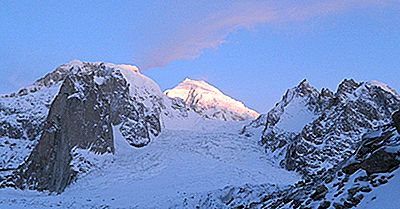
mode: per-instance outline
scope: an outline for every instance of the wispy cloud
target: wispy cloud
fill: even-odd
[[[381,6],[391,2],[390,0],[335,0],[313,1],[297,1],[287,2],[279,4],[265,1],[249,1],[243,2],[237,2],[228,7],[223,10],[206,15],[202,20],[196,23],[181,26],[172,36],[168,36],[156,47],[152,47],[151,50],[144,52],[140,64],[142,69],[145,69],[164,66],[176,60],[189,60],[198,57],[204,49],[217,48],[223,43],[229,34],[241,29],[249,29],[262,24],[271,24],[293,22],[301,22],[306,21],[312,18],[333,15],[359,8],[375,6]]]

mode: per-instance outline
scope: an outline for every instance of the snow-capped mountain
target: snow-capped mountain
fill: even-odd
[[[392,114],[400,108],[400,96],[396,91],[385,84],[375,81],[358,83],[353,80],[344,80],[335,92],[328,89],[317,90],[305,80],[285,93],[282,99],[266,114],[260,115],[205,82],[187,79],[176,87],[163,93],[155,82],[140,73],[139,69],[133,66],[73,61],[59,67],[33,84],[15,93],[0,96],[0,208],[55,208],[191,208],[350,208],[356,206],[362,208],[398,208],[396,203],[386,204],[388,197],[383,190],[400,191],[398,183],[400,160],[400,112]]]
[[[353,80],[345,80],[339,85],[336,94],[326,88],[319,91],[310,85],[307,81],[303,81],[297,86],[287,91],[280,102],[268,113],[244,128],[243,133],[249,135],[257,133],[254,129],[262,130],[261,143],[265,146],[267,153],[279,163],[290,170],[295,170],[309,176],[325,171],[347,158],[353,153],[359,142],[362,134],[382,125],[387,124],[391,121],[391,114],[399,108],[400,102],[400,96],[396,91],[384,84],[374,81],[358,83]]]
[[[180,98],[184,100],[185,104],[201,115],[207,118],[216,119],[239,121],[243,120],[254,119],[259,115],[257,112],[246,107],[243,103],[233,99],[230,97],[222,93],[220,90],[204,81],[193,80],[186,78],[185,80],[172,89],[164,91],[168,97],[175,98]]]
[[[368,209],[370,205],[381,208],[373,201],[378,198],[387,199],[386,195],[377,193],[387,184],[397,192],[398,182],[389,179],[398,179],[398,168],[400,164],[399,136],[392,124],[399,128],[399,119],[400,112],[391,115],[400,108],[400,95],[393,89],[384,84],[377,81],[373,81],[358,83],[353,80],[346,79],[339,86],[335,94],[327,89],[317,90],[304,80],[297,86],[287,91],[280,102],[269,112],[243,128],[242,133],[247,136],[261,135],[260,142],[265,147],[267,154],[279,164],[289,170],[294,170],[302,174],[305,180],[297,183],[293,186],[277,192],[270,192],[243,205],[266,208],[349,208],[357,206]],[[382,208],[398,208],[398,203],[391,202],[382,204]]]
[[[396,91],[385,84],[375,81],[358,83],[353,80],[345,80],[340,84],[336,93],[326,89],[319,91],[304,80],[297,86],[287,91],[280,102],[268,113],[251,122],[243,128],[241,134],[250,138],[259,137],[262,146],[266,149],[268,157],[287,169],[296,171],[302,175],[304,179],[286,188],[278,188],[272,189],[275,185],[245,185],[238,187],[229,187],[208,193],[202,196],[189,201],[188,208],[194,207],[207,208],[316,208],[320,209],[333,208],[376,208],[397,209],[400,205],[395,199],[399,198],[400,158],[400,111],[394,112],[400,108],[400,97]]]
[[[101,154],[115,152],[113,132],[113,126],[119,126],[118,130],[128,143],[134,147],[141,147],[146,145],[154,138],[160,134],[163,123],[162,117],[177,119],[189,116],[190,112],[184,105],[163,95],[158,85],[148,78],[142,75],[136,67],[125,65],[118,65],[103,63],[89,63],[74,61],[59,67],[54,71],[27,88],[21,89],[18,93],[2,96],[0,103],[1,123],[2,151],[1,170],[13,171],[8,176],[5,184],[17,187],[62,192],[78,173],[70,165],[72,158],[72,150],[76,148],[85,149]]]
[[[138,67],[126,65],[117,65],[109,63],[90,63],[78,61],[73,61],[59,67],[30,86],[10,95],[5,95],[0,98],[1,128],[1,147],[2,151],[0,168],[3,172],[0,176],[7,176],[4,185],[11,185],[15,187],[62,192],[79,172],[73,169],[70,164],[73,160],[74,150],[82,149],[101,154],[115,153],[113,127],[118,126],[118,130],[128,143],[134,147],[143,147],[160,134],[163,128],[170,129],[189,130],[202,128],[198,125],[203,119],[204,114],[200,115],[194,111],[179,98],[170,98],[163,94],[156,83],[140,73]],[[257,114],[245,108],[243,104],[233,100],[214,89],[204,83],[203,87],[208,89],[222,98],[224,103],[213,103],[212,109],[223,110],[215,113],[213,119],[227,119],[228,116],[222,113],[227,105],[236,105],[233,109],[243,111],[228,117],[232,120],[246,119],[248,113]]]

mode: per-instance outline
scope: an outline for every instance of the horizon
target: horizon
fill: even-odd
[[[346,78],[361,82],[376,80],[387,84],[398,92],[400,85],[398,77],[400,62],[395,55],[400,53],[400,28],[396,25],[400,19],[400,7],[397,1],[303,1],[296,3],[289,1],[276,2],[270,1],[222,1],[212,4],[208,1],[166,3],[161,1],[145,2],[98,3],[94,6],[86,2],[80,4],[66,1],[56,2],[0,2],[0,28],[8,32],[0,34],[0,41],[3,46],[0,50],[0,94],[10,93],[30,84],[62,64],[75,59],[91,62],[96,61],[115,63],[125,63],[138,66],[143,74],[156,81],[162,91],[172,88],[187,77],[196,80],[203,80],[219,89],[227,95],[242,102],[248,107],[262,113],[267,112],[279,101],[286,90],[295,86],[305,78],[317,89],[328,88],[335,91],[339,83]]]
[[[235,97],[234,95],[230,95],[225,92],[224,89],[221,89],[213,84],[204,79],[194,79],[190,77],[186,77],[174,85],[169,87],[161,88],[161,86],[159,86],[162,92],[164,93],[168,90],[170,90],[176,87],[180,84],[184,82],[188,79],[192,81],[197,81],[204,82],[216,88],[220,91],[227,96],[231,97],[231,98],[243,103],[245,106],[255,111],[260,114],[265,114],[269,112],[283,97],[285,95],[286,91],[297,86],[301,83],[305,81],[309,83],[312,87],[316,88],[319,92],[323,89],[328,89],[332,91],[332,92],[336,92],[338,87],[344,80],[348,79],[352,79],[356,82],[361,84],[363,83],[372,82],[376,82],[388,85],[388,86],[394,90],[398,93],[398,91],[391,86],[391,85],[378,80],[364,80],[362,81],[356,80],[352,78],[344,78],[337,84],[335,88],[330,88],[322,86],[323,87],[318,87],[316,86],[306,78],[305,78],[301,80],[296,84],[292,86],[287,87],[287,89],[282,92],[281,97],[277,100],[275,102],[272,106],[267,109],[263,111],[261,111],[254,109],[246,104],[246,102],[236,98]],[[38,80],[43,77],[57,69],[57,67],[61,66],[61,65],[78,61],[81,62],[86,62],[88,61],[77,60],[79,59],[75,59],[68,62],[61,64],[53,69],[53,70],[47,72],[42,76],[38,78],[34,81],[26,86],[22,86],[10,92],[3,92],[5,93],[0,92],[0,96],[2,94],[6,94],[13,93],[21,89],[33,84]],[[127,65],[138,68],[140,73],[145,75],[141,69],[138,66],[124,63],[113,63],[97,61],[92,62],[95,63],[106,63],[118,65]],[[154,81],[159,85],[157,81],[158,80],[152,80]]]

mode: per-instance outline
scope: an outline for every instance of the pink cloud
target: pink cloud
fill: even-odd
[[[274,23],[297,22],[303,22],[315,17],[322,17],[336,14],[368,6],[383,6],[393,1],[386,0],[325,0],[323,1],[310,1],[298,3],[299,1],[288,2],[284,5],[270,2],[260,1],[254,1],[238,2],[233,4],[228,8],[205,16],[200,22],[182,26],[173,36],[166,39],[156,47],[154,47],[149,51],[143,53],[141,68],[145,69],[164,66],[176,60],[189,60],[200,56],[204,49],[208,49],[217,48],[224,43],[228,35],[240,29],[250,29],[262,24]]]

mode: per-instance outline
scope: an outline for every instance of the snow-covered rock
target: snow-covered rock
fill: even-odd
[[[15,94],[11,95],[4,95],[0,97],[0,170],[13,170],[23,163],[37,143],[40,137],[42,128],[52,102],[55,96],[59,90],[60,84],[54,84],[53,86],[42,90],[23,95],[19,95]]]
[[[387,208],[396,208],[396,204],[383,204],[388,198],[379,191],[398,190],[398,178],[400,161],[399,134],[396,130],[399,125],[399,113],[400,95],[387,85],[376,81],[358,83],[353,80],[343,80],[335,93],[327,89],[317,90],[305,80],[295,87],[287,91],[280,102],[266,114],[260,115],[205,82],[187,79],[176,87],[163,93],[155,82],[140,73],[139,69],[133,66],[74,61],[61,66],[33,84],[15,93],[0,96],[0,189],[0,206],[43,208],[59,207],[82,208],[197,208],[347,208],[357,206],[361,208],[383,205]],[[12,190],[8,187],[63,193],[58,196],[30,191]],[[243,128],[246,119],[255,119]]]
[[[180,98],[184,100],[185,104],[201,115],[206,118],[215,119],[219,119],[227,121],[231,120],[236,121],[246,120],[251,119],[255,119],[259,114],[253,110],[246,107],[243,103],[233,99],[230,97],[222,93],[220,90],[204,81],[191,80],[187,78],[182,82],[172,89],[164,91],[168,97],[175,98]]]
[[[1,129],[2,154],[1,171],[12,171],[5,179],[3,185],[49,191],[61,192],[70,184],[77,174],[71,167],[73,149],[85,149],[97,154],[111,153],[115,152],[112,126],[119,125],[119,130],[126,141],[133,147],[143,147],[160,134],[163,122],[162,117],[175,118],[189,116],[189,109],[162,94],[157,84],[150,79],[142,75],[136,67],[125,65],[117,65],[106,63],[89,63],[77,61],[73,61],[58,68],[30,86],[16,93],[3,96],[0,100],[1,121],[5,124]]]
[[[400,205],[396,198],[399,197],[400,189],[399,182],[400,168],[400,136],[395,127],[391,123],[377,127],[360,137],[360,141],[355,146],[355,151],[345,160],[336,164],[328,170],[319,174],[317,178],[306,178],[286,188],[278,188],[272,189],[274,185],[270,185],[266,188],[261,185],[244,186],[239,188],[233,187],[228,187],[222,190],[211,192],[199,200],[197,198],[184,200],[190,203],[195,202],[188,206],[194,207],[197,206],[207,208],[316,208],[320,209],[335,208],[367,208],[376,209],[380,208],[391,209],[397,209]]]
[[[243,200],[235,200],[236,204],[231,207],[270,208],[350,208],[356,206],[362,208],[396,208],[400,206],[397,202],[390,200],[389,196],[378,191],[390,191],[386,188],[394,189],[391,193],[397,193],[400,187],[396,181],[400,163],[399,136],[395,128],[397,119],[397,111],[400,105],[400,96],[395,90],[377,81],[358,83],[351,79],[342,81],[335,93],[327,89],[317,90],[304,81],[297,86],[288,90],[280,102],[268,113],[261,116],[243,128],[242,134],[249,137],[262,135],[260,142],[266,150],[268,156],[287,169],[296,171],[302,174],[304,180],[298,182],[289,188],[278,191],[267,192],[261,197],[255,198],[251,201]],[[246,192],[243,197],[252,193]]]
[[[261,205],[268,208],[272,206],[282,208],[351,208],[355,207],[364,208],[380,208],[397,209],[400,205],[394,198],[400,191],[398,179],[399,178],[400,154],[400,137],[393,126],[389,125],[384,125],[362,136],[361,141],[355,152],[346,160],[336,165],[328,171],[310,181],[301,181],[292,187],[273,194],[264,200]]]
[[[379,126],[391,122],[391,115],[400,106],[400,96],[392,89],[386,85],[375,81],[358,83],[351,79],[342,81],[336,93],[326,89],[319,91],[310,85],[307,81],[303,81],[297,86],[288,90],[279,103],[265,115],[261,140],[269,156],[289,170],[295,170],[308,177],[324,172],[346,159],[352,154],[360,141],[361,135]],[[255,133],[252,123],[244,128],[243,133],[250,136]]]

